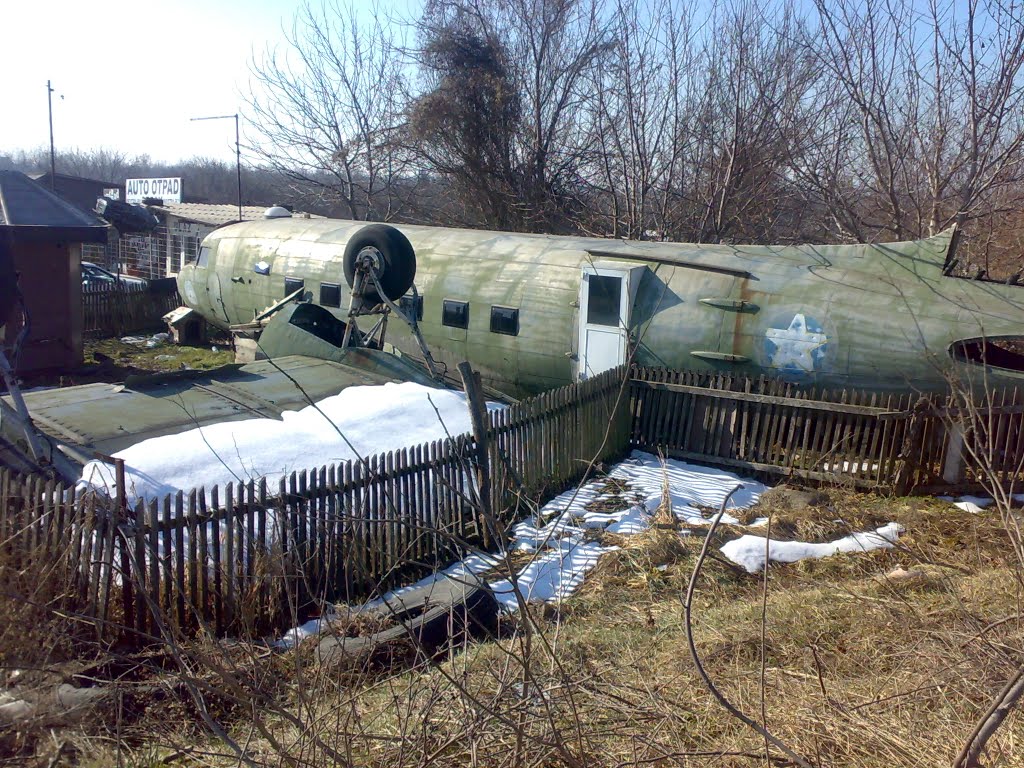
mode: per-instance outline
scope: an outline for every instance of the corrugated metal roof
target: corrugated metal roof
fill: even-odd
[[[18,171],[0,171],[0,226],[14,227],[17,240],[60,240],[78,242],[107,242],[107,224],[98,218],[77,208]]]
[[[87,182],[99,186],[103,186],[111,188],[116,187],[123,187],[124,183],[96,179],[57,172],[54,177],[56,179],[61,179],[79,182]],[[48,183],[51,175],[49,171],[29,174],[29,177],[38,183]]]
[[[218,226],[239,221],[237,204],[167,203],[161,206],[149,206],[150,209],[160,213],[164,213],[182,219],[212,226]],[[261,220],[267,208],[266,206],[242,206],[242,221],[248,221]],[[296,212],[292,217],[321,218],[315,215]]]

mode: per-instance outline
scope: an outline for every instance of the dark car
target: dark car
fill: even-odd
[[[112,287],[119,284],[126,287],[137,286],[145,286],[147,281],[140,278],[123,275],[118,276],[111,272],[90,262],[83,261],[81,264],[82,286],[92,288]]]
[[[154,230],[159,224],[158,218],[143,206],[135,205],[105,197],[101,197],[96,200],[95,212],[123,233],[145,233]]]

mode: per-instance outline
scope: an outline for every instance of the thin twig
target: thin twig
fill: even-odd
[[[763,572],[763,582],[760,624],[760,697],[761,721],[767,728],[766,688],[765,684],[766,668],[766,624],[768,589],[772,517],[769,512],[765,537],[765,562]],[[769,742],[765,737],[765,753],[766,761],[769,757]]]
[[[954,768],[980,768],[979,759],[988,741],[1008,716],[1017,702],[1024,694],[1024,665],[1015,673],[996,697],[987,712],[982,716],[953,764]]]
[[[737,484],[723,500],[719,511],[713,521],[704,541],[689,581],[683,605],[684,611],[684,624],[690,653],[698,672],[710,692],[728,712],[761,735],[769,742],[783,752],[794,762],[802,768],[816,768],[732,704],[717,688],[702,664],[696,647],[692,629],[692,603],[697,581],[712,538],[725,512],[726,506],[731,496],[743,486]]]

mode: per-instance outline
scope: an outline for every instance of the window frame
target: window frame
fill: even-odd
[[[319,299],[318,305],[325,307],[341,308],[341,287],[340,283],[320,282]],[[324,289],[332,290],[337,292],[337,303],[332,303],[325,300]]]
[[[520,307],[509,307],[501,305],[492,305],[490,312],[490,332],[497,334],[518,337],[520,330],[520,322],[519,317],[520,311]],[[496,319],[501,317],[499,313],[503,311],[509,313],[514,330],[502,330],[496,327]]]
[[[284,277],[284,296],[289,296],[297,290],[304,290],[305,287],[303,278],[298,278],[287,276]],[[290,282],[293,287],[289,288]]]
[[[468,330],[469,324],[469,302],[455,299],[449,299],[445,298],[442,302],[442,308],[441,325],[447,327]],[[448,322],[449,307],[460,306],[464,314],[463,319],[463,324]]]

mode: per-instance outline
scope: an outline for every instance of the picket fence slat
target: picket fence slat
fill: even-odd
[[[105,287],[91,286],[82,288],[83,332],[118,336],[159,327],[163,316],[181,305],[181,300],[176,290],[165,293],[152,292],[147,285],[126,285]]]

